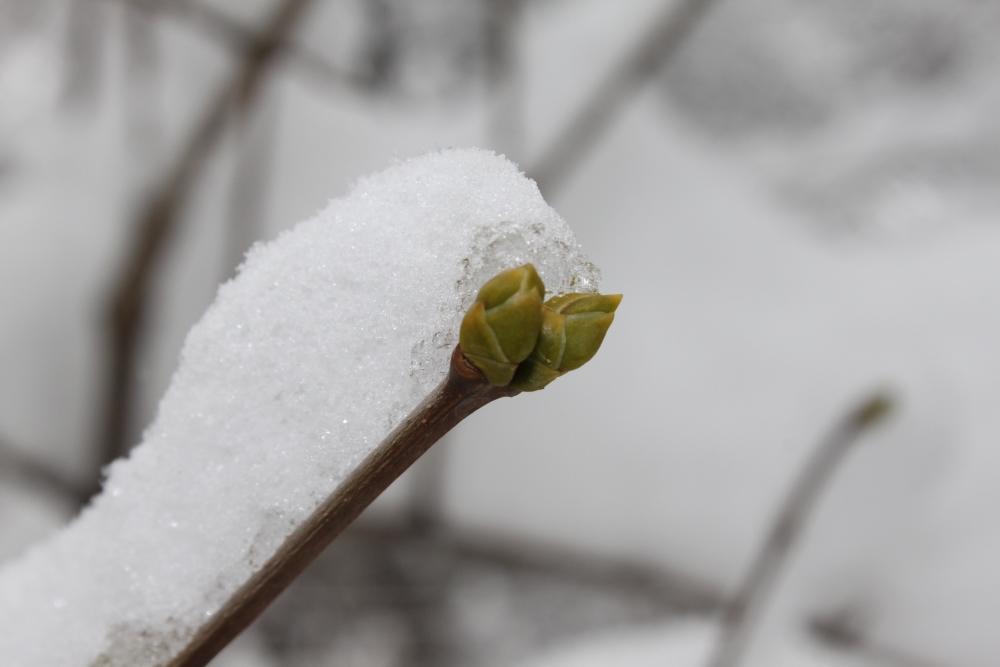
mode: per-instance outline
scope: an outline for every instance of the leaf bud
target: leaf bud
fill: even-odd
[[[614,318],[614,314],[623,295],[567,294],[551,298],[542,306],[542,326],[535,348],[530,355],[519,367],[513,381],[513,387],[522,391],[535,391],[541,389],[558,377],[585,364],[597,353]]]
[[[461,324],[459,340],[462,352],[468,360],[483,372],[492,385],[505,385],[510,382],[519,363],[525,360],[535,347],[542,322],[542,304],[545,290],[544,285],[531,263],[519,267],[503,271],[483,285],[474,304],[466,314]]]

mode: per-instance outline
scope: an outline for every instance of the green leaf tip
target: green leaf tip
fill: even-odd
[[[542,303],[545,291],[544,284],[531,263],[501,272],[491,279],[480,289],[475,302],[462,320],[459,341],[462,352],[470,362],[482,371],[492,385],[505,385],[510,383],[519,364],[527,358],[535,347],[542,324]]]
[[[585,364],[597,353],[614,318],[614,314],[623,295],[577,294],[567,294],[550,298],[542,307],[542,325],[535,348],[530,355],[518,368],[511,385],[521,391],[536,391],[542,389],[558,377]]]

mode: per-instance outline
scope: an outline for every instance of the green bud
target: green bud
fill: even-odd
[[[480,289],[476,301],[464,317],[460,330],[460,347],[466,358],[483,372],[492,385],[505,385],[510,382],[519,363],[526,359],[535,347],[541,326],[542,316],[541,312],[545,289],[542,281],[531,264],[500,272]]]
[[[518,369],[513,381],[513,386],[522,391],[535,391],[541,389],[558,377],[585,364],[597,353],[614,318],[614,313],[622,299],[622,295],[576,294],[566,294],[549,299],[543,306],[541,331],[534,350]]]

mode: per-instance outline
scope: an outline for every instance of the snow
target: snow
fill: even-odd
[[[482,282],[503,268],[532,262],[552,292],[596,290],[599,273],[583,256],[567,225],[542,199],[535,186],[509,162],[484,150],[446,150],[397,164],[357,183],[348,195],[270,243],[252,248],[237,278],[220,287],[216,301],[186,338],[179,367],[141,444],[127,460],[112,464],[102,494],[72,525],[0,572],[0,661],[13,667],[90,664],[100,657],[109,665],[156,664],[172,654],[247,578],[445,374],[461,316]]]

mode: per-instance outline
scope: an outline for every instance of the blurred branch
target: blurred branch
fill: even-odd
[[[238,146],[238,153],[230,187],[230,195],[224,252],[223,281],[232,278],[250,246],[262,236],[265,222],[267,187],[273,161],[274,147],[278,130],[279,102],[276,95],[270,95],[253,110],[233,119],[235,140]]]
[[[101,8],[90,3],[80,2],[70,2],[68,10],[64,49],[65,76],[62,93],[63,101],[70,104],[90,104],[95,100],[102,76],[105,21]]]
[[[523,116],[523,84],[521,80],[518,37],[518,29],[520,25],[523,0],[487,0],[487,17],[485,33],[485,48],[487,56],[487,80],[490,102],[487,135],[491,144],[490,148],[503,153],[513,160],[519,159],[523,144],[524,127]]]
[[[766,600],[774,588],[778,575],[809,519],[822,491],[847,453],[865,431],[885,418],[893,406],[893,401],[886,393],[875,393],[849,412],[821,443],[808,461],[782,505],[767,539],[757,554],[749,571],[735,593],[723,605],[721,616],[721,635],[714,654],[708,664],[712,667],[734,667],[739,663],[751,632]]]
[[[84,505],[89,497],[86,489],[33,457],[0,439],[0,471],[8,473],[17,480],[73,503],[74,507]]]
[[[444,436],[434,449],[430,451],[415,464],[410,474],[412,484],[409,511],[409,524],[416,534],[427,535],[440,534],[444,526],[444,499],[450,444],[450,436]]]
[[[537,183],[544,196],[550,196],[583,160],[624,107],[665,64],[687,37],[691,34],[714,0],[669,0],[667,8],[654,23],[653,27],[627,56],[614,68],[534,167],[527,172]]]
[[[477,532],[467,527],[457,529],[451,528],[447,531],[448,547],[462,557],[486,561],[511,569],[525,569],[539,571],[592,585],[630,591],[654,599],[680,613],[707,613],[719,607],[721,596],[712,586],[688,576],[638,562],[608,558],[564,548],[526,538],[507,535],[501,536],[488,532]],[[390,530],[362,525],[354,528],[359,531]]]
[[[163,16],[183,23],[224,44],[228,48],[240,54],[259,48],[262,42],[268,39],[267,35],[258,33],[225,13],[208,4],[194,0],[123,0],[131,6],[157,16]],[[368,77],[341,68],[331,63],[322,55],[288,35],[279,41],[278,47],[291,66],[325,84],[337,87],[368,84]]]
[[[137,3],[130,3],[125,6],[124,18],[125,56],[124,70],[127,134],[133,155],[133,164],[140,167],[155,164],[161,144],[162,128],[159,88],[162,66],[159,39],[154,20],[147,12],[141,11]]]
[[[905,651],[879,643],[867,637],[854,620],[854,615],[849,613],[838,613],[830,616],[815,618],[810,623],[810,631],[817,639],[834,648],[856,652],[892,667],[945,667],[944,665],[912,655]]]
[[[137,358],[140,329],[148,304],[148,285],[158,251],[174,227],[181,207],[196,182],[207,159],[221,139],[230,112],[248,109],[252,105],[269,66],[280,52],[299,20],[314,0],[281,0],[260,36],[244,54],[243,60],[229,79],[222,83],[173,164],[137,216],[132,244],[114,289],[109,324],[112,347],[100,456],[102,467],[127,451],[127,428],[132,406],[131,385]],[[100,487],[100,473],[91,485],[95,493]]]

